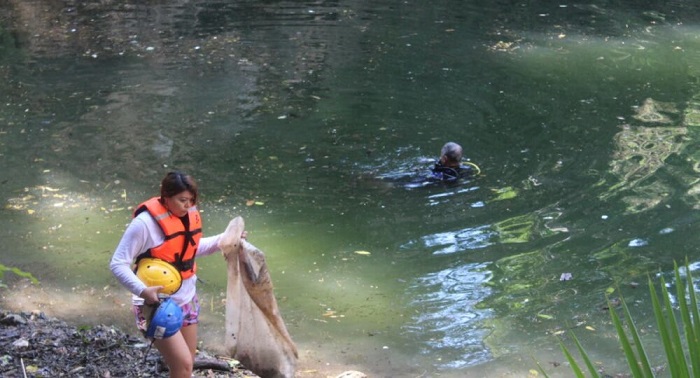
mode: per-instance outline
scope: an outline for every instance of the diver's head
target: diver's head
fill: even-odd
[[[448,142],[442,147],[441,152],[440,162],[445,166],[450,167],[459,167],[460,163],[462,159],[463,151],[462,147],[458,144],[454,142]]]

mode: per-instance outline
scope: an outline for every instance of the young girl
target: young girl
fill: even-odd
[[[198,316],[200,308],[196,292],[196,283],[197,279],[195,257],[206,256],[218,251],[218,242],[221,234],[209,237],[202,237],[202,222],[196,206],[198,191],[196,182],[188,175],[178,172],[169,172],[161,182],[160,197],[154,197],[139,205],[134,213],[134,217],[124,233],[111,259],[110,269],[119,282],[133,294],[132,302],[138,328],[146,335],[148,315],[160,300],[159,293],[167,289],[172,292],[169,297],[183,310],[182,328],[169,337],[154,339],[154,344],[160,352],[169,368],[171,378],[178,377],[191,378],[197,342],[197,332]],[[143,282],[133,270],[133,263],[137,263],[137,270],[149,269],[138,262],[144,259],[165,266],[175,267],[167,278],[181,279],[180,285],[170,289],[168,284],[155,280],[150,286]],[[247,237],[244,231],[242,237]],[[148,275],[138,274],[143,277]]]

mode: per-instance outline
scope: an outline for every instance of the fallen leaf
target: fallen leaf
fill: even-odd
[[[511,187],[504,187],[506,188],[496,189],[492,189],[497,195],[498,196],[491,201],[494,201],[506,200],[514,198],[517,196],[517,191]]]

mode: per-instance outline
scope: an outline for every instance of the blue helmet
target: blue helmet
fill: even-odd
[[[146,331],[146,338],[162,339],[170,337],[179,331],[182,326],[184,316],[181,308],[170,298],[167,298],[162,301],[156,310]]]

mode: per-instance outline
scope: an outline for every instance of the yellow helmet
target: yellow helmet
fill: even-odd
[[[155,286],[163,286],[163,288],[158,292],[170,295],[178,291],[182,282],[181,273],[171,264],[158,258],[143,258],[138,261],[136,273],[137,277],[148,287]]]

